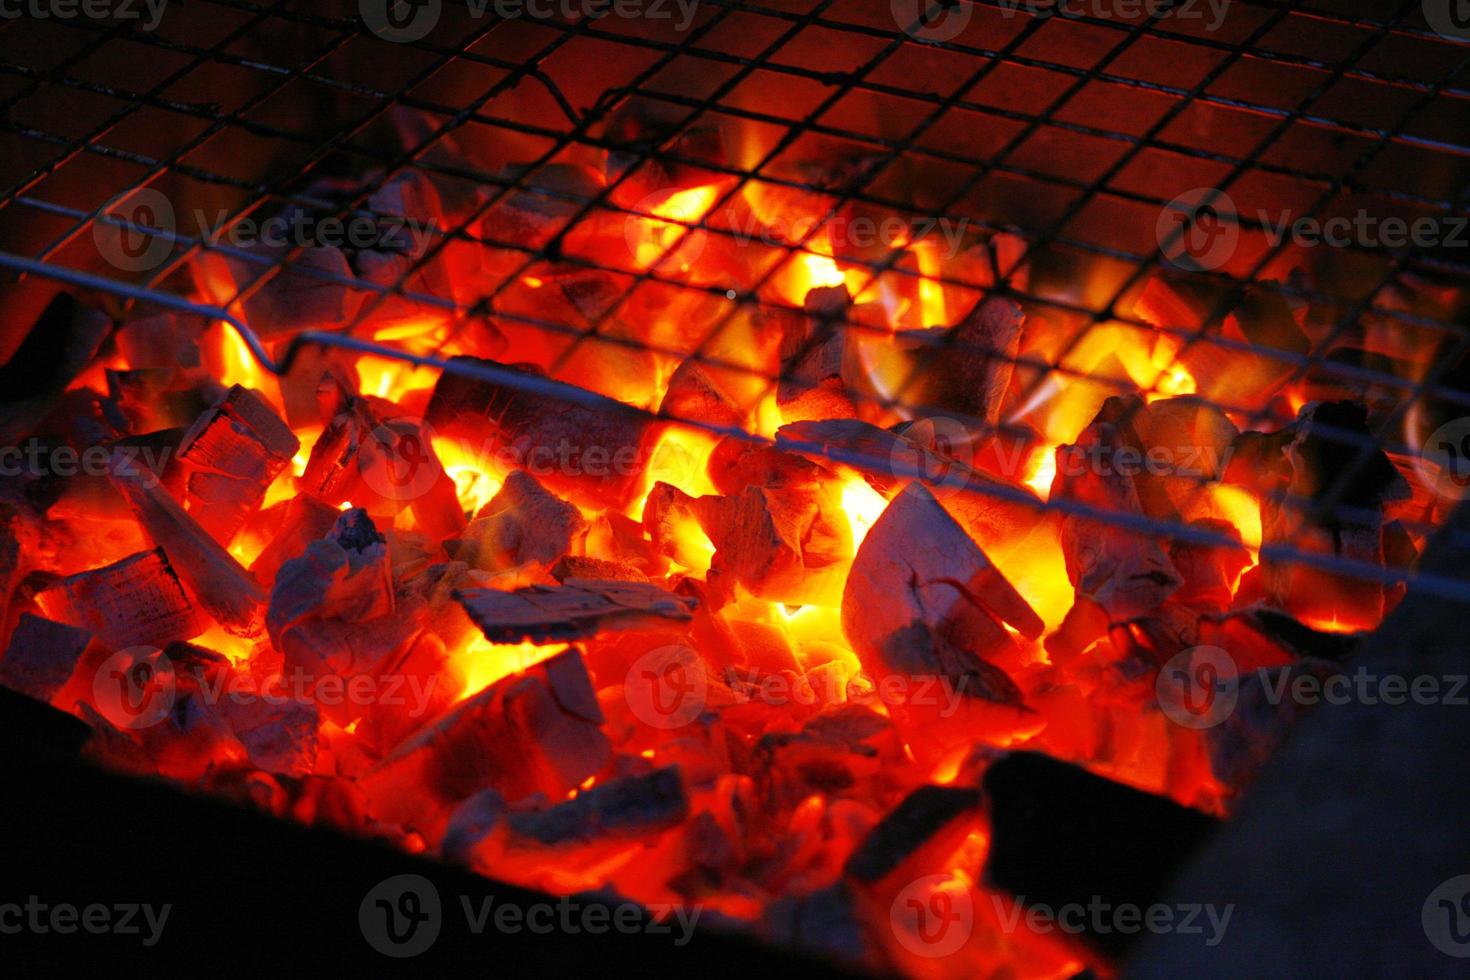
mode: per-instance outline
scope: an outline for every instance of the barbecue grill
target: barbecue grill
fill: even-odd
[[[0,261],[13,330],[25,329],[58,288],[89,297],[119,320],[166,312],[207,322],[264,373],[284,379],[336,351],[381,365],[387,392],[440,372],[538,400],[552,413],[570,406],[797,455],[894,483],[951,481],[1047,520],[1082,522],[1174,546],[1240,548],[1241,538],[1218,526],[1028,485],[1036,470],[971,481],[992,467],[984,445],[1016,446],[1031,466],[1069,442],[1046,431],[1046,408],[1069,389],[1132,397],[1112,424],[1122,431],[1159,399],[1181,397],[1262,433],[1288,428],[1302,406],[1284,393],[1312,389],[1373,403],[1361,426],[1326,419],[1310,429],[1329,462],[1309,494],[1290,484],[1275,499],[1290,521],[1255,544],[1256,560],[1317,589],[1345,581],[1431,602],[1446,624],[1470,591],[1460,567],[1419,563],[1417,546],[1372,558],[1319,540],[1382,519],[1361,488],[1387,456],[1429,505],[1394,515],[1405,540],[1427,542],[1447,522],[1469,466],[1455,421],[1469,414],[1470,148],[1465,142],[1470,56],[1444,3],[1275,3],[1058,4],[703,0],[638,6],[636,16],[449,2],[303,4],[208,0],[167,7],[154,28],[133,17],[21,19],[0,22]],[[618,393],[564,380],[575,361],[695,366],[758,405],[784,401],[810,348],[772,361],[743,353],[740,330],[812,316],[790,284],[845,287],[854,302],[821,318],[857,355],[904,332],[918,351],[908,370],[886,369],[844,392],[857,416],[882,420],[929,451],[894,455],[887,444],[837,439],[821,428],[754,426],[672,400],[608,404]],[[239,228],[282,214],[381,220],[384,189],[419,181],[449,197],[422,244],[388,272],[326,263],[312,240],[265,249],[240,241]],[[941,360],[1004,363],[1009,385],[1000,411],[954,406],[931,382]],[[339,322],[279,328],[254,313],[287,281],[346,298]],[[945,332],[986,299],[1012,301],[1032,325],[1020,346],[978,344]],[[612,282],[615,295],[583,306],[526,302],[527,280]],[[431,289],[437,269],[469,249],[499,257],[478,291]],[[617,322],[635,302],[701,321],[696,335],[630,333]],[[818,218],[777,232],[741,220],[801,200]],[[513,338],[503,357],[464,357],[466,339],[501,332]],[[591,227],[643,229],[644,251],[619,252]],[[536,373],[511,366],[528,336],[552,351]],[[1287,312],[1300,329],[1248,322],[1241,303]],[[604,182],[568,179],[568,160],[608,160]],[[535,234],[505,235],[507,210],[546,218]],[[1304,241],[1303,227],[1352,229],[1332,248]],[[854,243],[855,219],[902,231]],[[708,188],[695,209],[670,207],[670,196]],[[231,272],[225,287],[199,272],[212,259]],[[948,228],[959,228],[965,250],[940,251]],[[717,262],[732,248],[746,260],[736,273]]]

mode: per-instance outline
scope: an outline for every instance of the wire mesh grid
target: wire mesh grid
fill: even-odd
[[[1214,206],[1236,198],[1318,221],[1354,205],[1450,223],[1470,213],[1465,117],[1470,50],[1432,32],[1417,0],[1388,11],[1231,0],[1213,25],[1182,15],[1200,4],[1161,3],[1122,17],[1105,5],[937,4],[700,1],[677,31],[653,17],[600,18],[423,4],[437,19],[425,37],[394,44],[370,30],[362,7],[210,0],[167,13],[154,31],[126,21],[7,21],[0,26],[0,135],[6,142],[0,190],[0,265],[147,306],[198,312],[233,325],[261,363],[282,374],[311,346],[338,347],[474,375],[553,398],[599,405],[589,393],[551,379],[586,344],[621,347],[753,376],[773,393],[785,378],[719,354],[720,339],[738,318],[800,311],[770,286],[805,257],[831,258],[830,223],[849,211],[902,216],[914,229],[962,219],[968,239],[990,249],[1004,235],[1021,251],[979,278],[915,266],[913,238],[841,257],[854,296],[888,283],[943,290],[952,317],[988,294],[1012,298],[1052,341],[1011,356],[1021,383],[1007,404],[1027,405],[1064,380],[1131,394],[1141,386],[1129,374],[1078,365],[1073,353],[1101,326],[1170,338],[1160,378],[1201,350],[1276,363],[1274,392],[1304,381],[1391,393],[1370,434],[1321,429],[1354,453],[1310,499],[1291,501],[1316,521],[1353,523],[1350,489],[1378,447],[1411,457],[1421,449],[1407,434],[1415,412],[1470,415],[1454,373],[1470,342],[1462,325],[1470,261],[1443,241],[1392,248],[1348,240],[1313,277],[1287,274],[1304,262],[1289,238],[1269,239],[1267,209]],[[481,189],[472,204],[388,281],[319,268],[304,243],[267,255],[124,212],[142,190],[167,186],[170,198],[222,200],[221,227],[295,206],[343,218],[369,208],[373,193],[403,173]],[[397,299],[440,311],[455,332],[508,321],[567,341],[545,378],[443,359],[441,350],[377,341],[366,328],[377,308]],[[287,273],[366,293],[361,309],[334,329],[260,337],[239,311]],[[624,298],[574,323],[507,304],[506,291],[548,267],[610,275]],[[707,299],[720,313],[695,344],[667,346],[607,329],[625,302],[647,293]],[[1186,224],[1161,234],[1156,218],[1181,193],[1199,187],[1241,242],[1215,269],[1170,262]],[[455,242],[514,256],[514,264],[472,303],[418,288],[417,274]],[[1264,293],[1312,310],[1321,322],[1306,350],[1232,335],[1224,328],[1242,296]],[[752,190],[819,201],[821,219],[775,241],[751,242],[721,217]],[[655,167],[697,173],[719,191],[694,218],[651,213],[622,193]],[[604,216],[675,227],[652,260],[631,264],[572,244],[579,229]],[[700,280],[679,267],[680,250],[696,235],[761,251],[745,281]],[[1261,557],[1385,583],[1414,578],[1412,571],[1325,553],[1288,539],[1263,545]],[[1145,284],[1161,276],[1195,284],[1207,300],[1189,325],[1140,318],[1133,305]],[[1210,530],[1056,497],[1042,506],[1173,539],[1226,544]],[[133,274],[100,264],[92,241],[99,227],[169,242],[166,259]],[[228,302],[200,303],[185,273],[208,252],[257,267]],[[498,237],[487,217],[520,194],[554,204],[559,220],[534,242]],[[621,164],[594,190],[568,189],[546,176],[570,152],[616,154]],[[1400,339],[1411,370],[1338,356],[1368,320]],[[1278,406],[1224,385],[1199,397],[1255,427],[1279,428]],[[689,136],[714,122],[755,135],[735,154],[690,153]],[[915,396],[918,372],[868,399],[913,418],[946,409]],[[618,133],[614,124],[632,103],[658,107],[657,132]],[[644,406],[659,419],[762,442],[761,435]],[[893,460],[785,442],[863,469],[892,469]],[[312,177],[356,174],[349,192],[323,196]],[[1423,575],[1420,587],[1470,600],[1470,586]],[[1015,419],[963,418],[973,431],[1005,436]],[[1023,486],[985,480],[979,491],[1034,503]],[[373,135],[406,113],[415,121],[388,143]],[[838,325],[853,334],[890,332],[854,315]],[[939,39],[935,17],[963,18],[964,31]],[[967,350],[945,338],[947,356],[1005,354]]]

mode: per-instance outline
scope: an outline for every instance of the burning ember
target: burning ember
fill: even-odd
[[[127,309],[84,294],[56,293],[6,371],[6,442],[34,455],[5,481],[0,565],[8,608],[0,680],[87,721],[101,763],[215,793],[287,819],[381,840],[555,894],[601,889],[650,906],[695,903],[732,928],[909,975],[1062,977],[1110,962],[1094,945],[1008,927],[992,898],[1018,890],[987,862],[1009,798],[988,780],[1001,760],[1054,758],[1034,776],[1099,794],[1145,790],[1173,821],[1227,816],[1289,721],[1281,713],[1211,714],[1254,669],[1326,672],[1401,599],[1406,575],[1450,504],[1433,465],[1381,447],[1382,393],[1350,374],[1303,373],[1264,352],[1310,350],[1328,330],[1313,306],[1161,270],[1127,291],[1116,321],[1059,312],[1122,285],[1107,265],[1044,263],[1010,233],[930,228],[843,198],[840,167],[825,171],[830,194],[725,176],[721,132],[698,132],[682,149],[711,166],[633,166],[616,152],[505,171],[506,186],[468,193],[415,172],[311,189],[314,200],[366,200],[354,213],[434,235],[274,252],[263,246],[196,251],[178,295],[215,313]],[[1396,354],[1372,323],[1337,347],[1354,363]],[[287,370],[270,372],[221,313],[249,327]],[[302,331],[334,331],[369,347],[300,340]],[[952,916],[966,921],[958,942],[940,936]],[[609,132],[642,124],[630,109]]]

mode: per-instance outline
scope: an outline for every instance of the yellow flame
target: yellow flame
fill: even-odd
[[[651,267],[676,243],[689,244],[691,237],[703,233],[684,226],[699,223],[713,207],[720,191],[716,186],[702,186],[675,192],[647,210],[652,217],[641,222],[641,235],[636,248],[636,256],[640,265]],[[681,271],[688,271],[687,263],[678,263]],[[676,257],[669,264],[677,263]]]
[[[473,696],[503,678],[527,669],[563,648],[563,644],[539,645],[527,642],[518,644],[493,644],[477,634],[455,658],[456,664],[465,681],[459,700]]]
[[[232,326],[221,321],[216,324],[219,334],[219,347],[220,363],[219,381],[226,386],[239,385],[245,388],[262,392],[271,401],[280,404],[279,386],[275,379],[264,370],[254,358],[249,348]]]
[[[1260,504],[1255,496],[1243,488],[1227,484],[1214,484],[1209,487],[1212,503],[1221,513],[1241,534],[1242,542],[1251,552],[1253,558],[1258,559],[1262,538],[1262,524]]]
[[[938,242],[925,241],[914,244],[913,250],[921,277],[918,283],[918,288],[923,327],[945,326],[949,324],[942,284],[939,280],[943,271]]]
[[[852,477],[844,485],[841,492],[841,506],[851,526],[855,548],[860,546],[873,525],[887,507],[888,501],[861,478]]]
[[[468,449],[458,442],[443,436],[432,436],[431,444],[445,471],[455,483],[457,496],[463,509],[473,514],[477,512],[497,494],[503,485],[505,474],[494,468],[491,461]]]
[[[1055,477],[1056,467],[1055,445],[1048,444],[1037,450],[1028,464],[1028,472],[1024,480],[1043,500],[1048,500]]]

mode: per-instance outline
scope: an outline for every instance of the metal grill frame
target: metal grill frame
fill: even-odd
[[[1402,393],[1402,403],[1368,440],[1352,437],[1357,458],[1316,501],[1292,501],[1315,516],[1344,516],[1342,497],[1375,447],[1413,453],[1393,438],[1411,407],[1427,399],[1470,407],[1470,395],[1441,382],[1470,344],[1466,327],[1379,304],[1406,272],[1425,272],[1470,287],[1470,264],[1447,263],[1416,246],[1392,255],[1382,279],[1353,302],[1274,280],[1268,287],[1290,300],[1347,305],[1347,310],[1305,356],[1210,335],[1231,311],[1219,303],[1196,330],[1154,327],[1117,308],[1126,292],[1166,265],[1163,248],[1144,254],[1065,235],[1072,218],[1102,195],[1160,209],[1168,202],[1112,183],[1147,150],[1228,167],[1215,188],[1225,193],[1243,177],[1259,173],[1323,190],[1305,216],[1317,217],[1345,190],[1455,217],[1470,214],[1470,185],[1451,198],[1365,183],[1360,176],[1387,147],[1408,145],[1448,157],[1470,157],[1470,145],[1429,141],[1408,131],[1426,108],[1469,100],[1470,47],[1440,77],[1430,80],[1383,72],[1364,62],[1384,40],[1449,45],[1422,27],[1419,0],[1403,0],[1390,17],[1361,17],[1300,2],[1231,0],[1231,15],[1256,19],[1253,30],[1236,42],[1173,29],[1170,3],[1132,22],[1087,15],[1069,19],[1108,40],[1102,54],[1083,68],[1026,51],[1052,19],[1018,14],[1019,29],[999,48],[920,40],[893,19],[880,27],[844,18],[835,0],[790,3],[701,0],[697,23],[675,40],[615,32],[590,19],[534,21],[549,39],[534,55],[509,61],[480,50],[507,22],[488,15],[449,47],[423,40],[406,45],[426,67],[390,92],[332,75],[332,58],[350,43],[374,43],[389,57],[400,47],[374,37],[354,11],[332,17],[297,9],[291,1],[201,0],[243,20],[208,49],[167,35],[77,19],[54,28],[85,33],[85,43],[61,62],[43,70],[6,56],[7,36],[28,29],[21,21],[0,22],[0,76],[15,88],[0,100],[0,135],[56,148],[49,162],[0,187],[0,218],[23,211],[72,221],[66,233],[27,255],[0,248],[0,267],[108,294],[130,303],[197,314],[230,324],[263,367],[283,375],[308,346],[333,347],[470,375],[564,401],[603,407],[600,397],[552,380],[458,363],[353,336],[351,330],[391,296],[442,309],[458,327],[490,315],[572,338],[563,359],[585,339],[641,346],[599,332],[616,305],[583,329],[495,309],[497,296],[542,261],[602,268],[559,251],[567,232],[598,211],[631,215],[609,196],[650,160],[712,169],[709,161],[684,159],[667,146],[624,145],[597,132],[623,98],[639,94],[688,110],[679,132],[711,112],[786,129],[783,138],[754,166],[725,168],[735,183],[708,212],[714,216],[753,180],[832,198],[829,214],[735,298],[734,308],[705,337],[714,339],[765,287],[847,202],[894,208],[871,188],[896,159],[957,165],[973,171],[939,207],[913,217],[939,221],[991,173],[1080,194],[1056,222],[1027,229],[969,214],[965,220],[984,231],[1016,233],[1026,242],[1026,260],[1054,246],[1130,264],[1133,272],[1106,302],[1089,305],[1019,289],[1008,276],[993,288],[941,278],[942,285],[1009,296],[1030,309],[1047,308],[1084,320],[1052,361],[1018,360],[1037,374],[1031,392],[1053,376],[1069,374],[1061,362],[1090,329],[1106,322],[1177,335],[1182,351],[1201,341],[1279,360],[1291,367],[1286,385],[1310,373],[1368,382]],[[441,230],[430,248],[389,287],[300,265],[301,246],[276,261],[164,229],[134,226],[104,212],[169,173],[235,189],[249,201],[228,216],[229,223],[291,203],[344,217],[363,207],[375,184],[344,204],[301,195],[299,178],[261,185],[189,164],[188,155],[226,131],[311,146],[305,172],[336,155],[351,157],[387,180],[409,170],[474,181],[493,190],[459,226]],[[179,294],[169,281],[205,248],[266,267],[228,306],[234,308],[284,272],[334,279],[373,295],[342,332],[300,332],[274,352],[239,316]],[[630,154],[634,162],[592,199],[568,199],[580,210],[541,248],[484,239],[467,230],[509,195],[531,189],[535,172],[575,145]],[[1417,380],[1328,360],[1333,344],[1366,315],[1445,335],[1448,352]],[[412,276],[454,239],[524,253],[522,266],[474,308],[407,288]],[[575,108],[542,65],[578,40],[628,46],[653,60],[583,111]],[[139,282],[60,263],[59,256],[100,221],[171,240],[176,252]],[[354,125],[315,139],[246,117],[292,84],[305,82],[372,102],[374,109]],[[469,121],[548,141],[548,149],[513,178],[424,159],[447,137]],[[871,146],[877,158],[858,185],[837,189],[766,172],[781,152],[808,135]],[[1042,127],[1123,144],[1126,151],[1090,181],[1041,172],[1010,159]],[[1171,100],[1169,108],[1140,135],[1061,119],[1064,108],[1097,82]],[[1275,122],[1255,146],[1205,151],[1165,139],[1169,125],[1196,105],[1247,112]],[[107,157],[143,168],[143,177],[108,191],[110,201],[91,209],[49,200],[39,192],[49,178],[82,154]],[[1385,584],[1408,581],[1430,593],[1470,603],[1470,582],[1327,556],[1286,543],[1261,546],[1261,560],[1296,563]],[[895,52],[915,44],[975,63],[963,82],[946,96],[902,88],[869,78]],[[15,122],[12,110],[55,89],[122,102],[125,107],[78,138]],[[1220,95],[1210,88],[1239,63],[1284,66],[1321,75],[1319,82],[1289,109]],[[918,101],[929,109],[903,139],[886,140],[821,121],[827,110],[853,94]],[[1268,152],[1297,124],[1367,140],[1371,145],[1337,173],[1313,172],[1267,161]],[[147,91],[130,91],[127,79],[89,80],[77,71],[97,51],[124,39],[188,61]],[[1143,38],[1181,45],[1221,59],[1190,88],[1136,78],[1115,65]],[[830,89],[816,107],[797,120],[731,105],[726,97],[757,70],[817,83]],[[264,74],[272,83],[229,112],[173,99],[164,93],[195,70],[213,64]],[[204,128],[165,159],[108,146],[108,134],[144,108],[182,115]],[[1021,126],[996,153],[973,157],[921,145],[922,136],[956,108]],[[1342,79],[1408,94],[1412,102],[1392,126],[1377,128],[1320,111],[1316,103]],[[782,47],[812,28],[877,45],[877,52],[853,71],[829,72],[775,60]],[[1000,67],[1049,73],[1063,85],[1059,94],[1037,113],[982,103],[967,96]],[[397,105],[446,120],[428,138],[396,155],[379,158],[350,141]],[[309,58],[292,66],[232,52],[231,44],[279,21],[321,33],[325,43]],[[1055,499],[1043,507],[1178,541],[1234,543],[1202,529]],[[1270,47],[1273,30],[1302,20],[1358,38],[1350,54],[1329,61]],[[464,105],[442,105],[414,93],[421,84],[461,61],[506,74]],[[669,64],[687,57],[733,72],[709,94],[696,98],[642,88]],[[510,119],[484,111],[496,97],[522,84],[543,87],[564,117],[554,121]],[[769,21],[776,38],[756,55],[737,55],[701,43],[734,24],[736,15]],[[631,276],[630,296],[647,283],[724,294],[661,270],[689,234],[730,234],[701,220],[686,228],[652,266]],[[892,469],[894,463],[787,441],[778,444],[863,469]],[[1263,288],[1262,273],[1286,246],[1278,241],[1245,276],[1210,275],[1237,288]],[[671,418],[629,406],[629,412],[757,442],[764,437],[694,419]],[[893,247],[883,261],[867,263],[870,283],[885,275],[912,275],[898,265],[906,250]],[[687,356],[726,370],[750,371],[705,353],[704,343]],[[1004,0],[961,0],[985,16],[1008,8]],[[1034,505],[1028,494],[997,485],[986,492]],[[1128,394],[1131,382],[1080,375]],[[1270,421],[1262,410],[1248,415],[1244,430]]]

